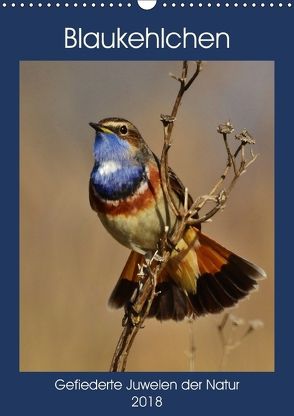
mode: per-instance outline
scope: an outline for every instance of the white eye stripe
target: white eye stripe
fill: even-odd
[[[121,164],[116,161],[112,160],[106,162],[105,163],[104,161],[98,169],[98,171],[101,176],[108,175],[108,174],[116,172],[117,170],[121,168]]]

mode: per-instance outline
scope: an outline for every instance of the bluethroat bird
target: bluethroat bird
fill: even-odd
[[[109,299],[110,306],[119,308],[127,305],[137,291],[139,285],[138,266],[143,264],[145,254],[156,249],[167,225],[172,231],[176,222],[176,217],[165,199],[161,183],[159,161],[150,149],[135,126],[129,121],[119,118],[106,118],[97,123],[90,123],[96,134],[93,150],[94,156],[94,166],[90,175],[89,190],[90,205],[97,214],[107,231],[121,244],[132,250],[120,277]],[[231,307],[256,287],[258,279],[266,276],[262,269],[233,253],[205,235],[196,226],[187,226],[184,234],[159,277],[157,287],[158,293],[150,309],[149,316],[162,320],[172,319],[178,321],[188,317],[220,312],[226,307]],[[173,171],[169,168],[169,177],[175,200],[183,205],[185,188]]]

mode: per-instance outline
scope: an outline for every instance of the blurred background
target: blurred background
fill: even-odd
[[[133,122],[154,151],[160,155],[163,137],[160,113],[170,113],[178,87],[177,82],[169,77],[168,73],[180,74],[181,62],[24,62],[20,66],[20,172],[21,194],[20,367],[20,371],[108,371],[113,353],[121,330],[122,310],[109,310],[107,301],[128,256],[128,250],[112,239],[104,229],[88,203],[88,180],[92,165],[92,144],[95,132],[87,124],[106,117],[117,116],[126,118]],[[221,174],[227,160],[222,139],[216,132],[217,125],[230,119],[238,133],[245,127],[256,139],[255,151],[261,155],[240,179],[231,196],[224,211],[215,216],[212,223],[202,227],[207,234],[235,252],[264,268],[269,276],[260,285],[258,290],[231,312],[245,320],[261,319],[265,327],[244,338],[240,346],[231,353],[224,369],[228,371],[274,371],[274,365],[274,175],[273,151],[274,107],[274,62],[206,62],[200,76],[184,98],[176,123],[170,155],[170,163],[194,197],[207,193]],[[131,371],[189,371],[189,326],[187,322],[178,323],[147,320],[144,328],[138,335],[131,351],[127,369]],[[199,318],[193,326],[196,345],[196,371],[219,371],[222,354],[222,347],[217,329],[222,315]],[[237,331],[244,332],[246,328],[241,326]]]

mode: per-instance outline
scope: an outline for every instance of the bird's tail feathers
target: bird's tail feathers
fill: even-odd
[[[196,315],[203,315],[207,313],[216,313],[220,312],[226,307],[232,307],[240,300],[247,296],[250,292],[256,288],[259,280],[266,277],[265,272],[259,267],[235,254],[200,232],[196,232],[199,234],[198,241],[199,242],[196,246],[196,253],[199,272],[197,280],[196,293],[190,293],[189,298],[193,306]]]
[[[171,255],[166,267],[158,278],[157,290],[158,294],[154,300],[149,313],[149,317],[155,317],[160,320],[172,319],[178,321],[183,319],[187,316],[199,316],[209,313],[219,313],[226,307],[231,307],[244,297],[257,286],[257,281],[261,278],[266,277],[265,272],[259,267],[236,255],[205,235],[195,228],[191,227],[185,233],[183,237]],[[126,305],[133,300],[139,287],[138,265],[142,265],[144,261],[144,255],[132,251],[121,275],[111,295],[109,302],[110,306],[118,308]]]

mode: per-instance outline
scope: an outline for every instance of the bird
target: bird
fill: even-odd
[[[88,124],[96,131],[93,148],[94,164],[90,174],[89,187],[89,199],[91,208],[96,212],[106,230],[121,244],[131,250],[124,268],[110,296],[109,305],[114,308],[128,307],[138,292],[140,285],[140,277],[138,273],[138,266],[142,266],[146,255],[156,250],[159,242],[167,228],[172,232],[175,228],[177,219],[164,194],[160,172],[160,161],[151,150],[134,124],[124,118],[112,117]],[[181,239],[172,251],[169,259],[158,277],[156,289],[157,295],[153,300],[147,317],[154,317],[160,321],[170,320],[181,321],[185,318],[196,318],[210,313],[215,314],[235,305],[257,287],[259,280],[267,276],[263,269],[233,253],[203,233],[200,226],[187,225]],[[170,167],[168,171],[169,180],[174,199],[179,207],[184,204],[185,186]],[[189,206],[194,202],[189,194]]]

